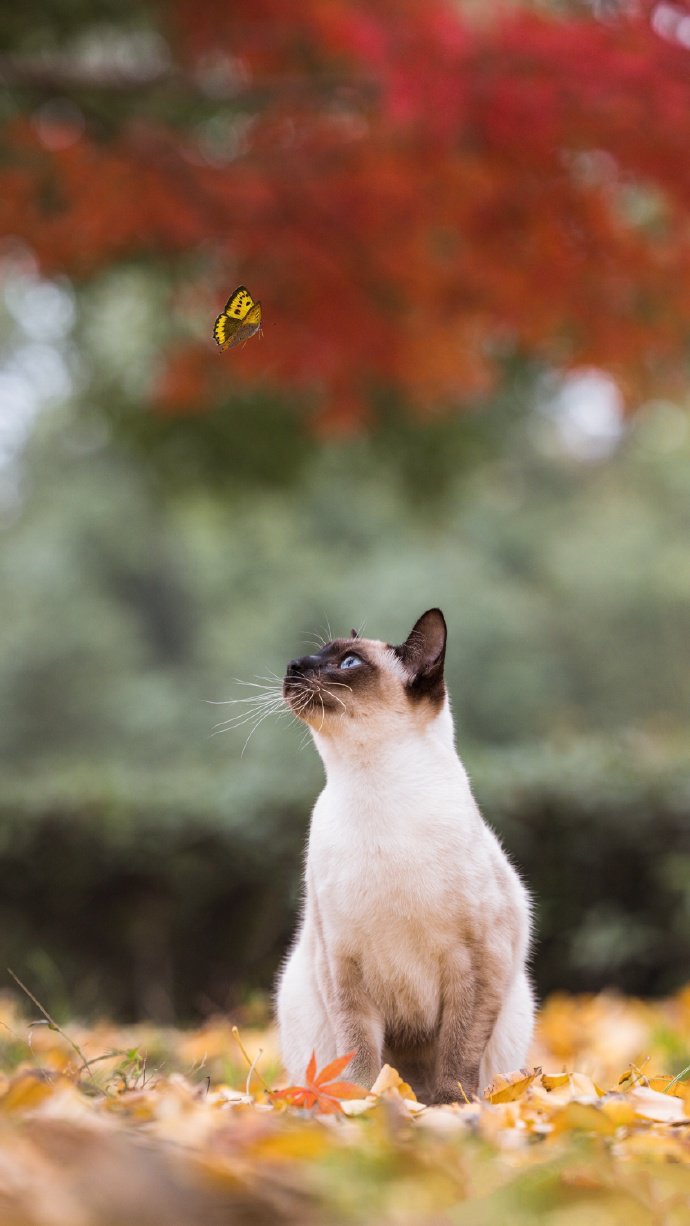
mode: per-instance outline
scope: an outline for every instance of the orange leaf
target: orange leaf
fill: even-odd
[[[353,1050],[344,1056],[336,1058],[328,1064],[317,1074],[315,1084],[321,1086],[338,1076],[347,1066],[351,1060],[357,1053]],[[307,1079],[312,1080],[309,1076],[309,1070],[307,1070]]]
[[[270,1092],[269,1097],[272,1102],[281,1102],[294,1107],[310,1109],[316,1107],[318,1111],[325,1114],[341,1112],[340,1099],[357,1099],[365,1097],[369,1091],[349,1081],[332,1081],[328,1079],[338,1075],[351,1060],[355,1052],[351,1052],[330,1062],[321,1072],[317,1073],[315,1053],[313,1052],[305,1074],[306,1086],[292,1085],[280,1090]]]
[[[313,1106],[316,1096],[312,1090],[306,1087],[291,1085],[280,1090],[272,1091],[268,1094],[272,1101],[282,1101],[289,1105],[300,1107],[304,1106],[309,1107]]]
[[[336,1081],[328,1083],[324,1088],[327,1090],[328,1095],[340,1099],[358,1099],[366,1097],[369,1091],[365,1088],[349,1081]]]
[[[316,1074],[317,1066],[315,1050],[313,1050],[307,1067],[305,1076],[307,1084],[312,1084]]]
[[[337,1098],[333,1098],[328,1095],[319,1095],[317,1101],[316,1106],[321,1114],[339,1114],[344,1112],[340,1102]]]

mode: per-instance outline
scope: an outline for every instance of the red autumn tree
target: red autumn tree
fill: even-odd
[[[167,349],[150,401],[158,411],[199,413],[244,384],[280,385],[315,398],[327,423],[364,421],[377,394],[390,391],[420,411],[477,404],[494,389],[508,356],[563,368],[596,365],[615,374],[631,407],[647,394],[680,387],[685,380],[690,322],[690,48],[690,14],[681,4],[636,4],[604,22],[587,10],[556,13],[511,5],[479,23],[451,0],[256,0],[250,5],[200,5],[193,0],[173,0],[168,6],[146,5],[162,39],[147,63],[89,65],[67,48],[36,59],[20,46],[0,66],[19,103],[4,127],[0,173],[0,228],[30,243],[44,270],[86,279],[120,259],[154,258],[173,270]],[[210,336],[213,318],[238,282],[264,303],[264,337],[219,359]]]

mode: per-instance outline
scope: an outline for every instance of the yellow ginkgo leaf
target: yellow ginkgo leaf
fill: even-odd
[[[398,1072],[390,1065],[384,1064],[371,1089],[371,1094],[379,1096],[393,1092],[402,1098],[416,1101],[416,1096],[410,1085],[403,1081]]]
[[[603,1112],[598,1105],[583,1102],[571,1101],[556,1113],[552,1120],[554,1131],[558,1133],[581,1132],[606,1136],[615,1134],[618,1125],[616,1118],[611,1118],[611,1114]]]
[[[10,1081],[4,1093],[0,1099],[0,1112],[7,1112],[32,1110],[55,1093],[57,1078],[43,1070],[25,1069],[16,1074]]]
[[[568,1086],[570,1081],[570,1075],[566,1072],[562,1072],[553,1074],[543,1073],[541,1078],[541,1082],[544,1088],[549,1091]]]
[[[645,1086],[636,1086],[626,1094],[627,1100],[631,1103],[638,1118],[655,1122],[674,1123],[684,1121],[688,1118],[685,1114],[683,1101],[671,1094],[661,1092]]]
[[[524,1092],[541,1073],[541,1067],[531,1068],[523,1068],[505,1075],[497,1075],[484,1092],[484,1097],[494,1104],[513,1101],[521,1097]]]

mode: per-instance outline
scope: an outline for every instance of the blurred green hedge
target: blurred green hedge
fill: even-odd
[[[22,779],[4,776],[0,801],[0,966],[9,967],[56,1013],[184,1020],[239,1006],[256,990],[268,990],[294,926],[299,897],[301,858],[308,816],[300,791],[304,782],[286,780],[284,805],[263,799],[250,770],[236,773],[236,782],[187,767],[149,772],[95,765]],[[650,743],[632,740],[614,745],[578,743],[562,750],[527,747],[465,754],[476,796],[534,892],[537,935],[532,963],[539,992],[592,989],[610,985],[639,994],[665,993],[687,980],[690,963],[690,753],[660,754]]]

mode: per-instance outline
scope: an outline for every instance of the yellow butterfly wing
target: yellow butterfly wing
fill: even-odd
[[[214,338],[221,349],[228,348],[239,326],[240,321],[229,317],[225,312],[218,316],[215,322],[213,333]]]
[[[213,332],[214,338],[221,349],[225,350],[234,347],[252,336],[261,328],[261,304],[255,302],[245,287],[241,286],[234,291],[221,314],[216,319]]]
[[[254,305],[254,301],[246,287],[240,286],[233,292],[224,309],[224,313],[234,319],[242,320]]]

